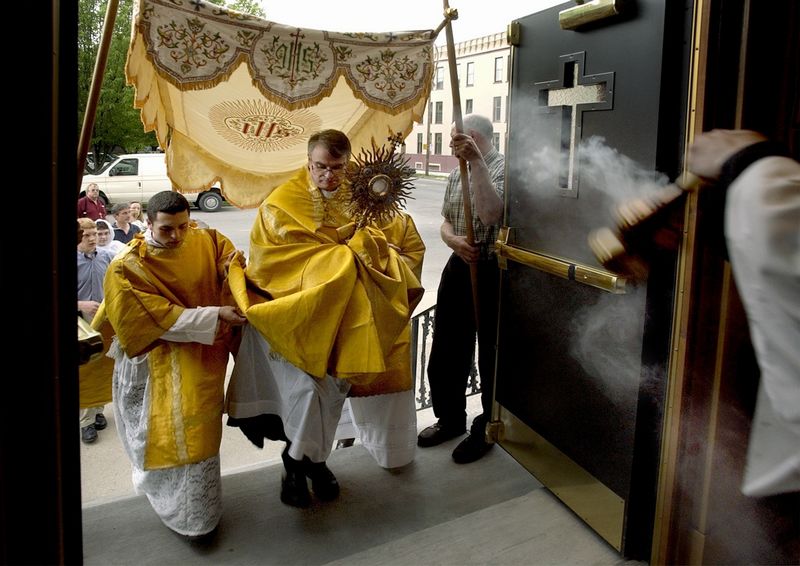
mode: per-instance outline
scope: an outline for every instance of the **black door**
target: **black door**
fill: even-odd
[[[675,253],[654,256],[646,283],[634,285],[601,267],[586,242],[594,228],[612,225],[611,205],[675,177],[683,141],[685,90],[684,9],[679,3],[651,0],[624,4],[618,14],[571,29],[562,29],[559,13],[574,6],[573,2],[519,19],[519,37],[513,51],[506,189],[506,229],[501,236],[500,261],[503,266],[495,394],[499,442],[616,549],[629,557],[648,558],[651,544],[674,285]]]

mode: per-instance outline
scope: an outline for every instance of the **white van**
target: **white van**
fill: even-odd
[[[172,189],[172,185],[167,173],[164,153],[144,153],[142,154],[129,154],[117,156],[111,161],[97,174],[88,174],[83,176],[80,195],[84,196],[87,184],[96,183],[100,189],[100,197],[104,200],[108,210],[115,204],[133,201],[139,201],[145,206],[150,197],[159,192]],[[218,186],[214,186],[205,191],[194,193],[183,193],[190,202],[205,212],[214,212],[220,209],[224,201]]]

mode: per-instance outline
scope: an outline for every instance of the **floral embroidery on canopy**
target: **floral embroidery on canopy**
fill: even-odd
[[[202,0],[140,0],[134,15],[134,23],[126,70],[128,82],[136,87],[135,103],[147,131],[154,130],[166,154],[169,174],[177,191],[206,189],[219,180],[227,200],[240,207],[257,206],[275,186],[286,180],[306,162],[306,141],[318,129],[337,128],[348,134],[355,150],[385,136],[388,130],[409,134],[413,121],[420,121],[431,87],[435,31],[368,33],[341,33],[297,28],[238,13]]]

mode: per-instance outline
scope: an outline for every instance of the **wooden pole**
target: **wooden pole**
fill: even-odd
[[[446,22],[445,27],[450,79],[453,103],[453,119],[457,133],[463,133],[463,126],[455,51],[451,20],[457,18],[457,11],[449,9],[448,0],[443,0],[444,8],[444,14]],[[472,220],[472,209],[469,185],[469,174],[466,161],[459,157],[459,165],[464,207],[464,214],[466,226],[466,241],[471,245],[475,244],[474,231]],[[469,263],[471,279],[475,322],[477,330],[479,323],[479,309],[477,264]]]
[[[118,0],[109,0],[105,16],[102,34],[94,69],[90,90],[79,140],[77,157],[78,161],[78,168],[77,191],[79,194],[82,181],[84,168],[95,121],[97,105],[102,84],[107,61],[109,48],[118,9]]]

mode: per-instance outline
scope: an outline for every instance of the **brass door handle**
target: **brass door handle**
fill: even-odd
[[[496,244],[496,251],[500,267],[505,269],[507,260],[511,260],[537,270],[593,287],[615,294],[624,294],[626,290],[626,279],[617,274],[601,269],[581,264],[559,257],[524,249],[507,243],[508,238],[511,228],[504,227],[500,230]]]

